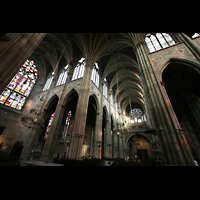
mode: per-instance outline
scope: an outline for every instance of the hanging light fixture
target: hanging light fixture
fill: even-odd
[[[44,120],[44,118],[43,120],[40,116],[41,113],[36,109],[31,109],[29,114],[24,117],[23,116],[21,120],[23,124],[23,125],[29,128],[35,128],[39,125],[43,124]]]

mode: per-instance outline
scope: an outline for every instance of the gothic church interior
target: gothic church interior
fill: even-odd
[[[198,82],[200,78],[200,33],[0,33],[0,40],[0,120],[0,160],[15,160],[21,165],[40,163],[59,163],[66,165],[71,161],[82,163],[99,163],[105,166],[119,165],[142,166],[197,166],[200,161],[200,89]]]

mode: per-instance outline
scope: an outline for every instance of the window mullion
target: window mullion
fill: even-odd
[[[164,38],[168,45],[169,47],[170,45],[164,35],[161,33],[162,37]]]
[[[151,40],[152,46],[153,46],[155,51],[156,51],[156,49],[150,37],[149,36],[150,42]]]

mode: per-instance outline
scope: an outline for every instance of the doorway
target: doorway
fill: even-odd
[[[150,160],[148,159],[153,158],[153,154],[151,145],[148,139],[142,135],[136,134],[129,139],[129,158],[133,157],[134,159],[141,160]]]
[[[137,155],[138,159],[143,160],[148,160],[148,153],[147,149],[137,149]]]

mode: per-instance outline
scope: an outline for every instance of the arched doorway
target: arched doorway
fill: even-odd
[[[150,142],[147,138],[143,136],[138,134],[134,134],[129,140],[128,144],[129,150],[129,158],[133,157],[134,159],[139,160],[148,160],[152,158],[153,158],[153,154],[152,149]]]
[[[185,138],[187,142],[183,142],[185,148],[188,154],[188,160],[190,152],[191,152],[194,159],[200,163],[200,120],[199,122],[200,116],[200,87],[199,83],[200,77],[199,73],[195,70],[195,66],[189,65],[188,67],[187,63],[175,62],[171,62],[164,70],[162,76],[162,81],[171,103],[177,118],[182,129],[178,130],[179,135],[184,139]],[[189,145],[189,149],[187,149]]]
[[[86,123],[84,138],[83,142],[82,153],[82,157],[83,159],[88,158],[93,158],[94,154],[94,149],[95,131],[96,118],[97,108],[97,104],[94,96],[93,95],[89,97],[88,109]]]

